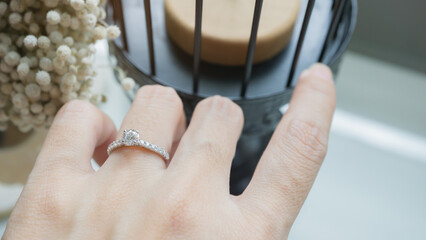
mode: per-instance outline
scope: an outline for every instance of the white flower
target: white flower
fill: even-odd
[[[101,8],[98,14],[98,19],[100,20],[104,20],[106,17],[106,11],[102,8]]]
[[[52,87],[52,84],[50,84],[48,85],[40,86],[41,90],[44,92],[49,92]]]
[[[104,22],[100,23],[105,17],[105,0],[10,0],[8,1],[0,1],[0,131],[6,129],[9,122],[15,125],[24,132],[49,126],[53,120],[54,116],[63,103],[78,98],[97,103],[106,99],[103,95],[93,95],[90,91],[96,71],[94,71],[93,62],[95,50],[94,44],[97,40],[117,37],[121,31],[115,26],[107,26]],[[131,89],[134,82],[125,79],[122,86],[127,89]]]
[[[63,40],[63,43],[70,47],[72,47],[74,44],[74,40],[71,36],[67,36],[69,37],[65,37]]]
[[[24,22],[27,24],[31,24],[33,21],[33,12],[31,11],[27,11],[24,15]]]
[[[25,47],[30,50],[34,49],[37,44],[37,38],[33,35],[29,35],[25,37],[24,42]]]
[[[18,13],[15,12],[9,15],[9,22],[11,25],[15,25],[21,22],[22,20],[22,16]]]
[[[39,85],[34,83],[29,83],[25,88],[25,94],[31,99],[35,99],[35,100],[39,98],[41,94],[41,89]]]
[[[73,10],[79,11],[83,9],[85,4],[84,5],[84,0],[70,0],[70,2],[71,6],[75,9]]]
[[[121,84],[124,90],[129,91],[133,90],[134,86],[135,86],[135,82],[133,78],[132,78],[126,77],[128,78],[124,78],[121,82]]]
[[[49,10],[51,11],[47,12],[46,19],[49,24],[55,25],[60,23],[61,19],[61,15],[55,10]]]
[[[24,94],[20,93],[19,93],[12,95],[12,102],[16,108],[21,109],[29,106],[29,102],[27,98]]]
[[[68,73],[64,75],[61,80],[61,84],[63,84],[67,86],[73,86],[77,81],[77,77],[73,74]]]
[[[61,43],[63,39],[63,35],[58,31],[54,31],[49,34],[49,39],[50,39],[52,43],[59,44]]]
[[[92,28],[96,26],[97,20],[96,16],[95,15],[90,13],[91,14],[88,14],[84,15],[83,21],[86,26],[87,27],[88,27]]]
[[[60,60],[67,60],[71,55],[71,49],[66,45],[62,45],[60,46],[59,46],[56,52],[57,56]]]
[[[8,7],[7,3],[4,2],[0,2],[0,16],[3,16],[6,12]]]
[[[40,36],[37,41],[37,46],[42,49],[46,49],[50,47],[51,42],[49,38],[45,36]]]
[[[97,9],[97,8],[99,4],[99,0],[86,0],[86,7],[90,10],[92,10]]]
[[[106,27],[100,26],[96,26],[98,27],[95,27],[93,31],[93,35],[96,40],[98,40],[106,38],[107,32],[105,28]]]
[[[65,28],[69,27],[71,24],[71,17],[66,11],[64,14],[63,12],[61,16],[60,17],[60,25]]]
[[[109,39],[113,39],[118,37],[119,36],[121,32],[119,28],[116,26],[111,26],[107,27],[107,35]]]
[[[29,27],[29,29],[30,33],[35,34],[39,33],[40,32],[40,28],[38,24],[36,23],[31,23]]]
[[[29,67],[31,64],[31,59],[26,56],[25,56],[21,58],[19,62],[22,63],[26,63]]]
[[[17,71],[20,77],[23,78],[27,76],[29,72],[30,69],[28,64],[24,62],[22,62],[18,65],[17,70]]]
[[[78,18],[76,17],[72,17],[71,19],[71,23],[70,25],[71,29],[75,30],[79,29],[80,25],[80,22]]]
[[[55,103],[54,102],[51,102],[47,103],[44,107],[44,113],[49,116],[53,116],[56,112],[57,111],[57,107]]]
[[[20,55],[16,52],[12,51],[7,54],[6,55],[4,58],[5,63],[12,67],[16,66],[17,65],[18,65],[20,59]]]
[[[24,10],[24,6],[22,5],[20,0],[11,0],[9,5],[11,10],[14,11],[19,12],[23,12]]]
[[[59,97],[60,97],[61,92],[59,88],[56,85],[54,86],[50,89],[49,93],[51,97],[51,98],[55,99]]]
[[[48,72],[53,71],[54,68],[53,65],[52,61],[48,58],[46,57],[44,57],[40,59],[39,64],[40,69],[41,69]]]
[[[38,71],[35,78],[36,82],[41,85],[46,85],[50,84],[51,80],[50,75],[48,72],[44,71]]]

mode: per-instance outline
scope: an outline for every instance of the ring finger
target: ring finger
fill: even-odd
[[[134,129],[138,131],[141,139],[145,141],[156,145],[164,149],[170,154],[173,147],[180,139],[186,128],[182,102],[174,89],[157,85],[143,86],[138,92],[129,111],[124,119],[118,134],[118,138],[121,138],[124,130]],[[123,147],[113,150],[104,167],[107,168],[111,167],[115,169],[122,167],[126,168],[131,168],[139,172],[143,171],[142,175],[152,174],[155,169],[160,171],[166,169],[166,161],[162,156],[152,151],[139,147]]]

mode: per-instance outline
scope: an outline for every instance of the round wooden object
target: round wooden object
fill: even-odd
[[[216,64],[236,66],[245,64],[247,51],[251,30],[254,12],[254,8],[256,0],[204,0],[202,24],[202,41],[201,58],[205,61]],[[290,41],[293,29],[299,10],[300,4],[300,0],[266,0],[263,3],[255,53],[254,62],[257,63],[270,59],[284,49]],[[166,25],[169,36],[176,44],[186,52],[192,55],[194,46],[193,43],[195,23],[195,0],[165,0],[165,13]]]

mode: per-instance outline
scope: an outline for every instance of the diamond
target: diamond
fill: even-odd
[[[130,146],[138,142],[139,140],[139,135],[138,131],[133,129],[128,129],[130,130],[124,130],[122,138],[123,144],[127,146]]]

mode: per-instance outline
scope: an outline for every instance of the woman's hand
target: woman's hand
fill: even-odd
[[[223,97],[211,97],[198,104],[188,129],[186,129],[182,103],[175,91],[170,88],[155,86],[147,86],[140,89],[129,112],[123,122],[119,132],[132,128],[139,130],[143,139],[163,147],[171,154],[172,159],[168,167],[160,156],[147,150],[126,147],[117,149],[108,157],[106,151],[108,144],[116,138],[116,131],[111,120],[97,108],[85,102],[73,101],[64,106],[57,115],[24,190],[9,220],[4,239],[280,239],[287,238],[291,227],[312,185],[326,153],[330,125],[335,106],[335,91],[330,70],[322,65],[315,65],[302,74],[291,101],[290,107],[277,128],[257,167],[253,179],[242,195],[232,196],[229,192],[229,178],[231,163],[243,125],[243,113],[237,105]],[[93,171],[90,162],[92,155],[102,167],[97,172]]]

